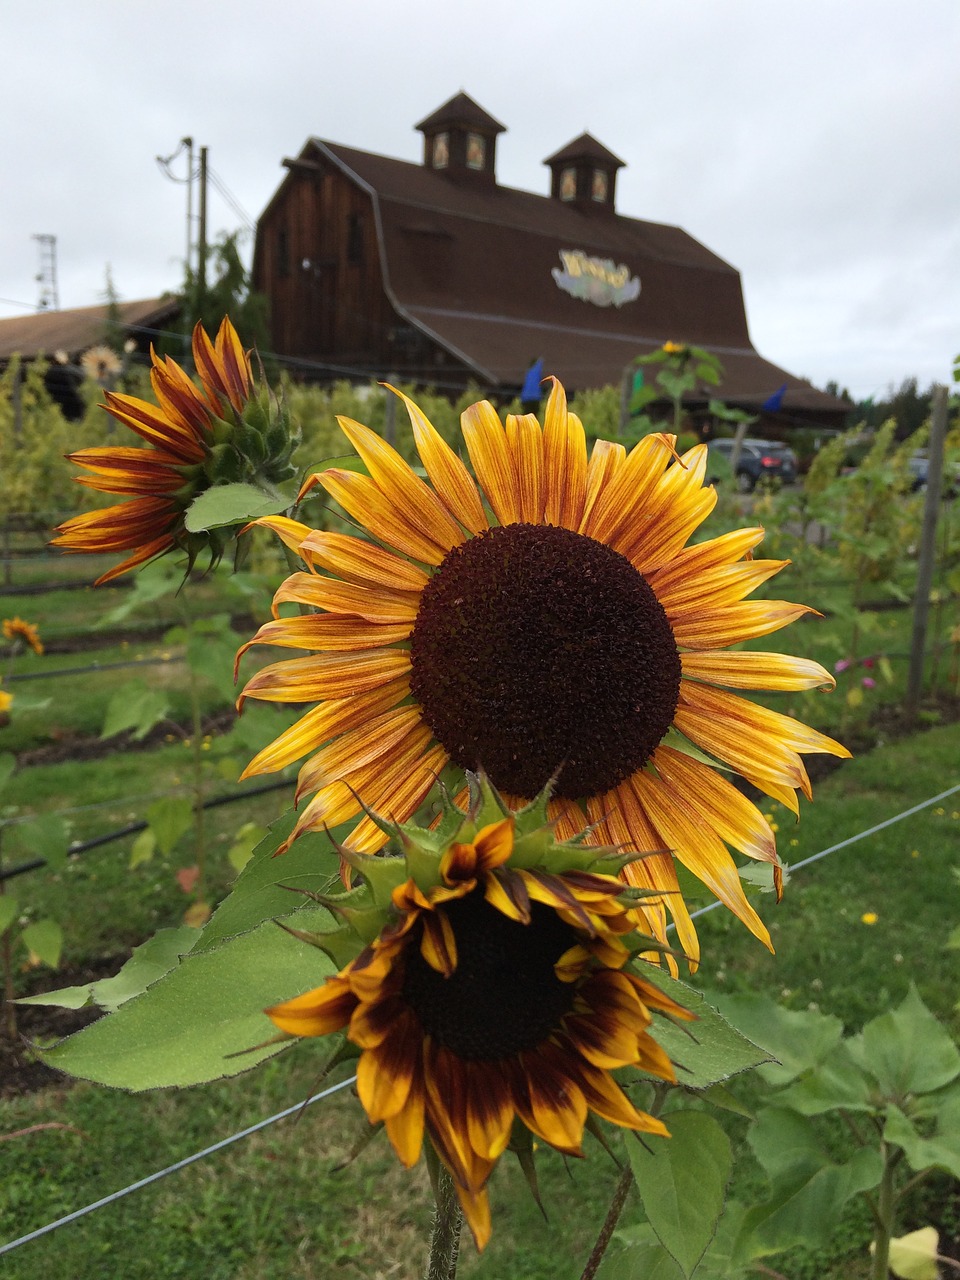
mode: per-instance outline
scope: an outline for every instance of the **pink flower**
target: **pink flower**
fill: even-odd
[[[847,670],[851,664],[849,659],[844,658],[837,661],[834,665],[835,674],[839,674]]]
[[[866,676],[868,677],[863,677],[861,682],[864,688],[872,689],[876,687],[876,681],[872,677]]]

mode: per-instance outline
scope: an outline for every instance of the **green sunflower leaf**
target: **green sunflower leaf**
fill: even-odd
[[[893,1105],[887,1106],[884,1139],[902,1149],[911,1168],[918,1173],[930,1168],[946,1170],[956,1178],[960,1178],[960,1135],[957,1128],[957,1122],[960,1118],[960,1106],[954,1101],[952,1107],[945,1107],[939,1119],[938,1132],[930,1137],[922,1136],[908,1117],[899,1107]]]
[[[679,1083],[688,1088],[702,1090],[742,1072],[775,1060],[771,1054],[756,1045],[733,1026],[698,992],[648,963],[637,964],[637,972],[695,1015],[696,1021],[680,1026],[660,1017],[655,1019],[652,1032],[674,1063]]]
[[[134,1091],[173,1086],[182,1087],[240,1074],[279,1052],[286,1044],[270,1043],[276,1031],[261,1010],[317,986],[334,970],[331,962],[319,951],[268,923],[207,952],[189,952],[176,968],[118,1009],[41,1055],[49,1064],[78,1077]]]
[[[241,871],[230,894],[222,901],[206,926],[195,950],[205,951],[223,942],[226,938],[246,932],[269,920],[280,917],[287,919],[309,900],[292,890],[305,890],[310,893],[336,892],[342,887],[339,878],[339,859],[326,837],[311,833],[299,838],[288,852],[278,857],[274,856],[277,848],[293,827],[295,814],[287,813],[271,826]],[[348,828],[338,830],[342,835]]]
[[[860,1067],[877,1081],[884,1096],[890,1098],[902,1097],[910,1093],[925,1094],[941,1088],[960,1076],[960,1052],[945,1029],[924,1004],[915,988],[912,984],[908,995],[897,1008],[874,1019],[864,1027],[863,1032],[849,1041],[851,1054]]]
[[[53,969],[58,968],[63,944],[63,934],[60,925],[52,920],[46,919],[27,925],[21,933],[21,940],[33,955],[42,963]]]
[[[38,815],[9,828],[5,834],[8,852],[43,858],[51,868],[60,869],[66,864],[69,846],[69,831],[63,818],[56,814],[49,813]]]
[[[140,993],[175,967],[183,955],[190,951],[199,934],[199,929],[181,926],[161,930],[152,938],[134,949],[131,957],[115,976],[85,984],[23,998],[17,1003],[35,1005],[50,1005],[66,1008],[80,1008],[93,1003],[107,1010],[113,1010]]]
[[[765,1046],[777,1061],[760,1069],[761,1078],[772,1086],[779,1087],[789,1083],[809,1069],[817,1066],[839,1046],[843,1032],[843,1025],[839,1018],[812,1010],[794,1011],[783,1008],[764,996],[735,996],[725,995],[717,998],[718,1006],[722,1013],[755,1043]]]
[[[138,682],[132,682],[117,691],[108,703],[101,732],[101,739],[107,739],[121,732],[129,730],[135,740],[142,740],[169,712],[169,701],[163,690],[147,688]]]
[[[191,802],[183,797],[158,800],[146,808],[145,815],[150,829],[156,837],[158,847],[164,855],[170,855],[181,836],[189,830],[193,822],[193,808]]]
[[[658,1239],[688,1278],[695,1271],[715,1234],[725,1198],[725,1191],[732,1165],[732,1153],[729,1139],[715,1119],[705,1112],[670,1112],[667,1122],[671,1135],[670,1139],[648,1138],[648,1147],[636,1142],[629,1143],[629,1158],[647,1217]]]
[[[772,1254],[797,1245],[813,1249],[826,1247],[841,1218],[844,1206],[852,1197],[877,1186],[882,1172],[882,1159],[877,1151],[862,1148],[844,1165],[829,1164],[812,1172],[806,1168],[776,1183],[770,1199],[766,1203],[752,1206],[745,1214],[737,1247],[737,1255],[741,1262]]]
[[[215,485],[201,493],[192,503],[185,514],[185,528],[192,533],[242,524],[258,517],[281,513],[290,505],[290,498],[283,496],[273,496],[251,484],[239,482]]]

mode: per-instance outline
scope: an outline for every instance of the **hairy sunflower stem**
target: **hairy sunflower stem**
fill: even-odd
[[[622,1170],[609,1208],[593,1248],[581,1275],[581,1280],[592,1280],[596,1274],[617,1224],[633,1182],[632,1168],[628,1162]]]
[[[894,1182],[894,1160],[886,1144],[881,1144],[881,1154],[883,1161],[883,1170],[878,1194],[877,1207],[878,1226],[875,1235],[875,1248],[872,1272],[872,1280],[888,1280],[889,1272],[889,1252],[893,1229],[893,1214],[895,1197]]]
[[[593,1280],[602,1260],[625,1204],[630,1188],[634,1181],[632,1167],[628,1161],[622,1169],[609,1209],[602,1225],[593,1249],[590,1254],[581,1275],[580,1280]],[[648,1109],[649,1115],[658,1116],[670,1092],[670,1085],[659,1084],[655,1086],[653,1099]]]
[[[426,1280],[455,1280],[458,1262],[462,1224],[462,1213],[452,1179],[446,1169],[440,1165],[436,1181],[436,1204]]]

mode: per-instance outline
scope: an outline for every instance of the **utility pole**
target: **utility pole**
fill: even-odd
[[[197,307],[198,315],[194,318],[200,320],[205,299],[206,289],[207,229],[207,187],[208,183],[207,168],[208,147],[202,145],[200,148],[198,241],[197,246]]]

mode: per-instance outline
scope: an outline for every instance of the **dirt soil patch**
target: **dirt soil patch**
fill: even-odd
[[[4,1036],[0,1034],[0,1099],[20,1096],[63,1083],[73,1083],[68,1077],[39,1060],[36,1054],[36,1046],[48,1046],[96,1020],[103,1013],[98,1007],[92,1006],[74,1010],[50,1006],[17,1005],[18,1041],[13,1044]],[[38,969],[26,980],[27,996],[71,986],[80,985],[115,975],[129,957],[129,953],[104,958],[82,967],[66,967],[56,971]]]

